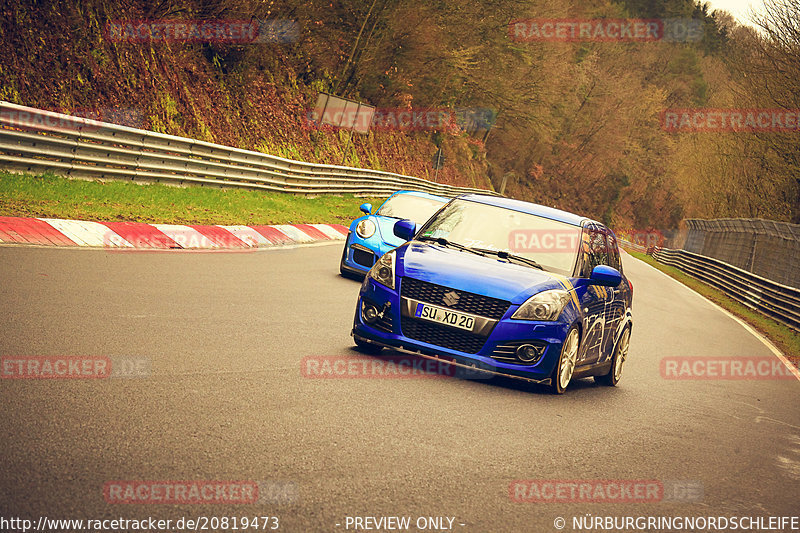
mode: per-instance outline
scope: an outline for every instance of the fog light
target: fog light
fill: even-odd
[[[379,316],[379,313],[376,307],[370,304],[364,304],[362,311],[362,315],[365,321],[371,324],[376,322]]]
[[[536,360],[540,355],[540,349],[542,348],[529,344],[524,344],[519,346],[516,350],[516,354],[519,359],[524,362],[532,362]]]

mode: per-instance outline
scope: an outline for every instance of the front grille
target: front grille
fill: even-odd
[[[389,310],[384,313],[383,317],[373,324],[371,324],[371,327],[387,333],[392,333],[393,323],[392,317]]]
[[[365,251],[358,248],[353,248],[353,260],[358,264],[365,267],[372,267],[374,263],[374,254],[370,252]]]
[[[486,342],[485,337],[472,333],[414,319],[402,315],[401,320],[402,334],[409,338],[465,353],[477,354]]]
[[[472,314],[497,320],[501,319],[509,307],[511,302],[447,287],[407,277],[403,277],[401,281],[401,296]],[[456,292],[459,298],[456,304],[448,305],[443,301],[445,293]]]

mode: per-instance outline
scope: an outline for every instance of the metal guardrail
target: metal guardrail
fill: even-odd
[[[800,288],[800,225],[762,219],[727,218],[710,220],[694,219],[686,219],[687,232],[685,242],[667,245],[671,248],[681,248],[687,251],[720,260],[744,270],[785,285]]]
[[[689,275],[702,281],[722,291],[727,295],[748,307],[761,313],[795,330],[800,331],[800,289],[777,283],[717,259],[683,250],[661,249],[657,248],[650,254],[661,263],[675,267]],[[624,247],[644,252],[644,247],[624,241],[619,242]]]
[[[351,194],[386,196],[400,189],[413,189],[449,197],[467,193],[499,195],[493,191],[440,184],[415,177],[373,170],[296,161],[247,150],[41,110],[0,101],[0,168],[11,171],[33,173],[50,172],[75,178],[129,180],[141,182],[165,182],[180,185],[235,187],[281,192],[309,194]]]
[[[625,249],[630,249],[640,253],[648,253],[648,248],[642,245],[620,239],[618,241],[619,246]]]

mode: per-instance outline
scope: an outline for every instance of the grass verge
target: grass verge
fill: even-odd
[[[642,253],[626,250],[630,255],[647,263],[687,286],[743,320],[766,337],[778,348],[796,365],[800,365],[800,333],[772,319],[753,310],[728,296],[720,290],[714,288],[674,267],[660,263],[652,257]]]
[[[232,188],[224,189],[209,187],[177,187],[160,184],[142,185],[131,182],[70,179],[48,174],[35,176],[0,172],[0,216],[16,216],[61,218],[96,221],[128,221],[153,223],[245,225],[307,223],[337,223],[346,225],[362,214],[357,207],[367,201],[376,207],[383,201],[378,198],[357,198],[352,195],[324,195],[313,198],[298,195]]]

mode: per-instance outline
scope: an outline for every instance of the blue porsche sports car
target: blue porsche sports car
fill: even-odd
[[[369,271],[359,293],[352,334],[361,350],[376,352],[385,347],[438,359],[483,374],[500,374],[550,386],[555,393],[563,393],[573,378],[593,376],[598,383],[615,386],[619,380],[628,349],[632,325],[632,284],[624,277],[615,233],[595,221],[570,213],[522,201],[479,195],[465,195],[452,200],[421,227],[408,219],[395,222],[394,235],[408,242],[382,256]]]
[[[441,197],[417,191],[399,191],[390,196],[373,214],[371,204],[366,203],[361,205],[360,210],[366,214],[351,223],[340,263],[340,271],[343,276],[363,278],[379,257],[405,242],[393,233],[394,224],[401,219],[409,219],[418,224],[424,223],[447,202],[448,198]]]

